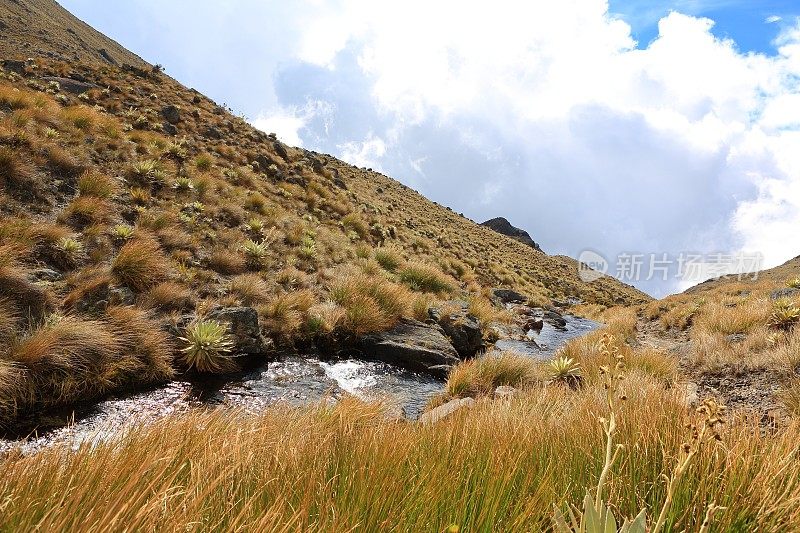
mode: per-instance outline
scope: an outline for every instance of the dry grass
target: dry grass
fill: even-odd
[[[459,363],[450,373],[445,388],[445,400],[453,398],[476,397],[492,394],[497,387],[505,385],[517,388],[524,388],[536,383],[544,382],[546,372],[541,363],[529,357],[511,352],[504,352],[499,354],[490,354]]]
[[[456,284],[452,279],[436,267],[428,264],[417,262],[409,262],[399,273],[399,277],[402,282],[409,286],[412,290],[435,293],[450,293],[455,290]]]
[[[79,178],[77,186],[79,195],[84,196],[89,196],[106,199],[112,197],[118,190],[118,182],[115,180],[94,170],[86,172]]]
[[[24,318],[41,319],[54,305],[54,299],[48,291],[30,282],[28,278],[28,271],[11,259],[13,253],[9,247],[0,246],[0,299],[9,300]]]
[[[263,321],[263,327],[277,338],[285,340],[305,333],[302,329],[307,322],[309,311],[318,301],[314,293],[306,289],[299,290],[273,296],[269,301],[258,307],[259,314]]]
[[[179,283],[169,281],[165,281],[158,284],[151,288],[144,296],[144,305],[151,307],[163,312],[185,312],[193,310],[195,306],[195,298],[189,287]]]
[[[271,292],[266,282],[257,274],[249,273],[236,276],[232,279],[230,289],[240,300],[244,305],[253,306],[264,302],[271,297]]]
[[[140,237],[126,243],[120,250],[117,256],[112,263],[112,273],[123,283],[135,291],[143,291],[153,286],[165,278],[168,272],[169,264],[167,260],[163,255],[157,242],[149,238]]]
[[[385,419],[381,406],[345,400],[335,405],[296,409],[276,407],[257,417],[220,410],[194,413],[132,431],[121,440],[83,447],[73,454],[56,447],[29,457],[11,456],[3,459],[0,495],[8,504],[0,516],[0,530],[20,530],[34,523],[49,531],[81,529],[89,522],[99,529],[111,529],[124,522],[128,528],[146,530],[369,531],[387,529],[399,531],[542,531],[551,529],[553,508],[580,500],[597,479],[603,463],[603,436],[595,418],[605,412],[603,393],[594,387],[572,392],[564,387],[533,388],[508,402],[480,401],[474,409],[432,426]],[[790,531],[800,520],[800,475],[793,465],[800,430],[795,422],[778,435],[764,436],[743,422],[733,421],[723,435],[724,445],[710,445],[699,454],[677,488],[666,525],[669,531],[692,530],[702,521],[706,506],[713,502],[723,507],[714,517],[715,531]],[[633,376],[622,385],[628,399],[619,409],[619,458],[606,484],[608,502],[620,516],[632,516],[644,507],[652,515],[661,505],[665,489],[660,477],[672,471],[692,417],[675,393],[648,379]]]
[[[340,305],[346,311],[342,326],[345,330],[356,335],[361,335],[372,332],[387,329],[393,326],[400,317],[408,316],[411,310],[412,297],[408,290],[401,286],[391,282],[382,277],[351,273],[342,273],[338,279],[331,285],[329,295],[332,301]]]

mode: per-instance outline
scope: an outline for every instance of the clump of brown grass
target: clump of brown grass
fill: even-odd
[[[230,275],[241,274],[247,270],[247,264],[245,258],[237,254],[223,248],[216,248],[212,250],[208,260],[208,267],[214,271],[223,274]]]
[[[106,199],[111,197],[118,191],[118,185],[115,180],[107,176],[96,171],[89,171],[82,174],[78,181],[77,187],[79,195]]]
[[[144,291],[166,278],[169,268],[169,262],[163,255],[157,242],[151,238],[145,237],[137,237],[126,243],[120,250],[117,256],[112,263],[112,272],[117,279],[135,291]]]
[[[283,339],[288,339],[302,332],[302,327],[306,324],[309,310],[313,306],[319,302],[312,290],[302,289],[275,296],[266,303],[261,305],[257,308],[263,321],[263,327],[274,336]]]
[[[183,312],[192,310],[195,305],[195,299],[191,290],[183,284],[170,281],[164,281],[153,287],[144,295],[144,303],[148,306],[163,312],[183,311]]]
[[[343,328],[349,332],[358,335],[387,329],[393,326],[401,316],[408,316],[411,308],[411,294],[403,287],[380,277],[362,274],[344,273],[332,283],[329,293],[330,299],[345,309],[345,317],[342,323]]]
[[[24,318],[40,319],[50,310],[54,307],[54,300],[52,296],[47,290],[36,285],[28,280],[28,271],[13,260],[14,254],[13,249],[8,246],[0,246],[0,299],[5,299],[10,302]]]
[[[399,279],[413,290],[418,291],[436,293],[452,293],[455,289],[455,285],[454,280],[442,272],[436,266],[418,262],[409,262],[399,271]]]
[[[124,306],[114,306],[107,309],[106,313],[109,326],[114,333],[126,357],[133,358],[136,367],[128,374],[120,376],[119,383],[123,385],[128,383],[142,385],[164,382],[173,378],[175,373],[172,365],[173,357],[173,345],[168,335],[161,329],[161,325],[150,316],[146,311],[132,307]]]
[[[271,297],[269,287],[259,274],[252,273],[235,276],[231,281],[230,291],[237,295],[243,304],[250,306],[262,303]]]
[[[105,199],[92,196],[78,196],[72,200],[58,216],[59,222],[72,224],[78,227],[83,227],[94,224],[101,224],[107,221],[110,217],[112,213],[112,205]]]
[[[0,185],[12,195],[15,196],[23,195],[30,196],[35,194],[39,183],[35,173],[35,168],[28,161],[24,159],[16,152],[10,148],[4,147],[0,147]]]
[[[445,388],[445,394],[450,398],[475,397],[492,394],[496,388],[503,385],[522,388],[544,381],[547,375],[546,370],[535,359],[511,352],[489,354],[466,361],[460,363],[451,370]]]

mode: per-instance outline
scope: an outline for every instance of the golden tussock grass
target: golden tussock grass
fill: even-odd
[[[171,312],[175,311],[186,312],[193,310],[195,305],[195,297],[189,287],[180,283],[169,281],[165,281],[154,286],[143,295],[143,304],[163,312]]]
[[[264,304],[257,307],[260,316],[263,320],[263,327],[277,337],[290,338],[302,332],[301,328],[306,324],[309,309],[319,302],[313,291],[302,289],[274,296]]]
[[[453,398],[476,397],[492,394],[497,387],[505,385],[517,388],[523,388],[545,381],[546,375],[542,364],[531,357],[511,352],[489,354],[459,363],[451,371],[445,386],[444,397],[437,398],[436,404]]]
[[[142,291],[148,289],[162,280],[167,276],[169,269],[169,262],[163,254],[157,242],[151,238],[145,237],[137,237],[125,244],[119,251],[111,266],[111,271],[119,281],[136,291]]]
[[[602,389],[592,388],[541,387],[532,389],[506,401],[480,400],[473,409],[432,426],[384,418],[383,407],[346,399],[331,407],[323,405],[299,409],[278,406],[256,416],[222,410],[200,411],[128,431],[125,437],[93,446],[86,444],[71,454],[56,446],[28,457],[11,454],[3,460],[0,493],[7,504],[0,515],[0,529],[15,530],[35,524],[48,531],[81,529],[88,523],[101,530],[123,523],[131,529],[154,530],[350,531],[355,530],[443,531],[454,525],[463,531],[542,531],[551,529],[553,509],[580,500],[597,479],[603,464],[603,434],[595,419],[606,411]],[[723,444],[704,447],[677,487],[666,521],[667,530],[692,530],[702,521],[706,506],[713,502],[723,507],[713,517],[716,531],[788,531],[800,520],[800,474],[793,466],[800,429],[795,422],[778,435],[765,436],[744,422],[733,420],[722,434]],[[675,392],[646,377],[632,376],[622,386],[627,398],[618,412],[620,455],[606,483],[606,497],[619,516],[632,516],[645,507],[651,516],[661,507],[665,491],[661,477],[672,471],[688,432],[683,426],[695,420]]]
[[[434,293],[450,293],[454,291],[457,285],[451,277],[443,273],[440,269],[435,266],[419,262],[409,262],[399,271],[399,279],[413,290]]]
[[[345,309],[345,317],[341,324],[346,330],[356,335],[360,335],[390,328],[402,317],[410,314],[412,302],[412,295],[406,288],[379,276],[372,276],[361,273],[347,272],[343,271],[331,285],[329,293],[329,298]]]
[[[260,275],[253,273],[249,273],[236,276],[231,279],[230,291],[238,297],[242,304],[250,306],[256,305],[264,302],[271,297],[272,293],[269,288],[269,285],[264,281]]]

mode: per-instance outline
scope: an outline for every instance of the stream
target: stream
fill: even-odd
[[[0,453],[18,446],[24,454],[57,443],[69,443],[74,449],[82,444],[111,438],[125,426],[134,423],[148,423],[198,407],[220,405],[240,408],[254,413],[281,402],[299,406],[351,394],[365,400],[382,400],[400,415],[412,419],[418,418],[430,397],[443,389],[444,382],[430,376],[409,371],[385,363],[350,359],[327,361],[295,355],[286,355],[254,369],[234,375],[191,381],[177,380],[150,390],[110,396],[101,401],[45,411],[22,421],[15,433],[0,437]],[[596,329],[600,325],[592,320],[565,315],[566,329],[558,329],[546,323],[538,334],[530,330],[523,339],[500,339],[495,346],[496,350],[511,350],[543,360],[549,359],[567,341]]]

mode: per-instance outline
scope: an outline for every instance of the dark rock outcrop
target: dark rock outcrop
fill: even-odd
[[[430,318],[438,324],[449,338],[452,344],[462,359],[473,358],[484,346],[482,331],[479,320],[469,313],[469,303],[461,301],[448,301],[443,304],[441,308],[432,308],[428,311]],[[448,310],[445,313],[442,308]]]
[[[528,301],[528,297],[516,291],[510,289],[496,288],[492,290],[493,299],[502,304],[513,303],[523,303]]]
[[[229,327],[229,332],[234,341],[233,353],[244,354],[264,354],[270,352],[271,344],[267,342],[261,334],[256,310],[251,307],[218,307],[213,309],[208,313],[207,318],[227,323]]]
[[[510,224],[508,220],[503,217],[497,217],[486,221],[481,224],[481,225],[489,228],[501,234],[508,236],[525,244],[541,252],[541,249],[537,243],[533,241],[533,240],[527,232]]]
[[[177,124],[181,121],[180,112],[179,108],[174,105],[167,105],[162,107],[161,114],[165,120],[169,123],[173,125]]]
[[[426,324],[412,319],[402,319],[393,329],[364,336],[360,341],[359,345],[364,357],[388,363],[414,371],[425,372],[442,378],[446,377],[451,367],[459,362],[458,354],[440,326],[432,324]]]

